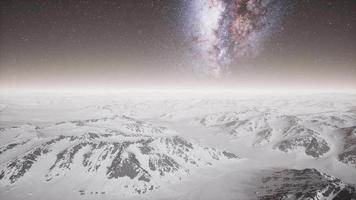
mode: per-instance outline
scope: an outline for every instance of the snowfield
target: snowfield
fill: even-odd
[[[263,200],[272,199],[356,199],[356,94],[262,95],[246,95],[230,93],[192,93],[186,92],[150,93],[81,94],[0,94],[0,199],[155,199],[259,199]]]

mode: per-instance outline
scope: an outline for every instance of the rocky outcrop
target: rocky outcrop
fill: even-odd
[[[306,155],[311,156],[316,158],[321,156],[326,153],[330,150],[330,148],[325,140],[319,137],[315,136],[306,135],[298,136],[286,139],[277,144],[277,148],[282,151],[284,152],[288,152],[298,148],[303,148]]]
[[[341,133],[344,135],[343,140],[343,146],[342,150],[338,155],[338,159],[343,163],[352,165],[356,167],[356,126],[352,126],[352,127],[343,128],[341,129]]]
[[[330,199],[336,200],[343,199],[347,200],[356,199],[356,191],[355,186],[349,185],[345,183],[339,179],[328,175],[321,172],[315,169],[305,169],[301,170],[291,169],[283,169],[285,170],[274,171],[268,176],[262,178],[261,182],[261,186],[257,193],[259,200],[285,200],[289,199],[300,200],[311,199],[315,200]]]

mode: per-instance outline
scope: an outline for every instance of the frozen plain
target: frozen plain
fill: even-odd
[[[213,199],[355,199],[356,169],[356,94],[262,95],[247,95],[227,93],[169,93],[121,93],[104,95],[84,94],[50,94],[44,95],[26,94],[1,94],[0,103],[0,199]]]

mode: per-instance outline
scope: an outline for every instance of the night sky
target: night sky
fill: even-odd
[[[333,90],[356,90],[356,1],[348,0],[152,0],[1,0],[0,57],[0,85],[1,89],[34,88],[45,88],[55,90],[59,88],[89,88],[174,87],[197,87],[258,88],[267,89],[274,88],[294,89],[299,88]]]

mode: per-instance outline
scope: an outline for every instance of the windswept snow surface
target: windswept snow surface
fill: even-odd
[[[83,95],[73,94],[0,94],[0,199],[166,199],[346,199],[356,198],[356,94],[262,95],[246,95],[231,93],[198,93],[171,92],[167,93],[119,93],[103,95],[87,94]]]

